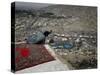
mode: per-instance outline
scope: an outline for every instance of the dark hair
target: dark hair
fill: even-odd
[[[47,36],[53,31],[51,30],[50,31],[46,31],[45,30],[44,35]]]

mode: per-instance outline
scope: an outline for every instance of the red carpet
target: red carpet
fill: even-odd
[[[34,44],[36,45],[32,44],[20,44],[16,45],[16,49],[15,53],[16,51],[15,56],[16,57],[15,60],[16,68],[15,66],[16,71],[26,68],[34,66],[47,62],[54,60],[54,57],[52,56],[51,55],[46,49],[43,45],[38,45]]]

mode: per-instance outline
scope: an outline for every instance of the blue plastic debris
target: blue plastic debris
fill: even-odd
[[[53,47],[55,49],[69,49],[73,48],[73,44],[72,44],[68,42],[64,42],[62,43],[55,43],[52,45],[50,46]]]
[[[63,45],[64,48],[69,49],[73,48],[73,45],[69,43],[67,43]]]

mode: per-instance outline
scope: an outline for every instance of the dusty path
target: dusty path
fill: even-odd
[[[71,64],[66,61],[60,56],[56,54],[55,53],[53,49],[53,47],[52,49],[49,45],[45,45],[45,46],[47,49],[51,54],[52,55],[56,58],[55,59],[59,61],[60,63],[61,61],[61,64],[65,65],[68,69],[73,70],[74,69],[71,65]]]

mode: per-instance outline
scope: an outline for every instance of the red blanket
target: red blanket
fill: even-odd
[[[16,66],[15,67],[16,71],[26,68],[34,66],[47,62],[54,60],[54,57],[52,56],[51,55],[46,49],[43,45],[29,44],[18,44],[17,46],[16,44],[15,57],[15,62]]]

